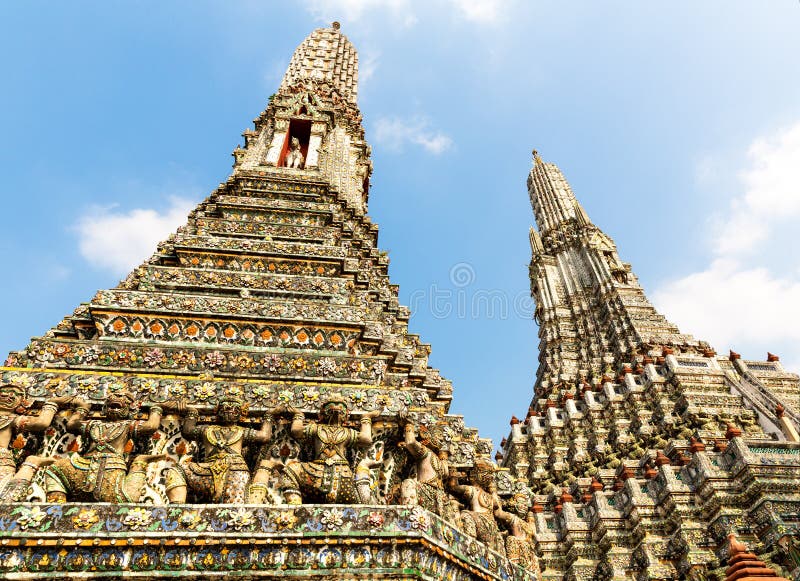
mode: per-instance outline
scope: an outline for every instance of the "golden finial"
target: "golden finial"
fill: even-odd
[[[332,28],[337,31],[339,30],[341,25],[340,24],[338,21],[334,21],[332,24]]]
[[[542,163],[542,159],[539,155],[538,150],[534,149],[533,148],[532,152],[534,160],[534,164],[538,164]]]

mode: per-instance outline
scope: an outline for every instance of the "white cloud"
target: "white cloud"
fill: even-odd
[[[365,82],[369,80],[374,74],[378,67],[380,53],[368,50],[363,50],[359,55],[358,71],[359,79],[359,86],[363,87]]]
[[[716,252],[721,255],[737,252],[755,252],[761,243],[769,243],[770,229],[800,217],[800,122],[789,129],[782,131],[773,139],[758,138],[751,146],[748,153],[752,166],[741,173],[740,177],[745,187],[745,193],[734,200],[728,213],[719,225]]]
[[[357,22],[369,14],[379,10],[386,10],[394,21],[406,27],[411,26],[417,22],[417,18],[412,8],[410,0],[304,0],[303,4],[315,19],[327,23],[334,21]]]
[[[119,211],[114,207],[94,208],[78,220],[75,229],[79,237],[79,249],[82,256],[93,266],[107,270],[122,277],[146,259],[155,251],[157,244],[186,222],[187,215],[195,207],[196,202],[180,197],[170,197],[170,207],[162,214],[153,209],[133,209],[126,213]]]
[[[800,255],[794,250],[795,224],[800,215],[800,122],[770,138],[757,138],[748,149],[749,166],[738,174],[742,190],[727,209],[714,216],[711,245],[713,252],[708,265],[700,271],[667,282],[653,294],[654,303],[684,330],[709,341],[720,350],[734,349],[747,358],[764,357],[767,350],[781,354],[786,368],[800,372],[791,366],[800,364]],[[776,263],[780,270],[769,268]]]
[[[374,127],[374,139],[377,144],[384,146],[388,151],[401,152],[407,144],[419,145],[428,152],[437,155],[441,154],[452,147],[453,143],[452,139],[444,133],[430,129],[428,120],[420,116],[407,119],[403,119],[395,117],[378,119]]]
[[[451,3],[465,19],[482,23],[490,23],[498,20],[501,15],[501,9],[507,5],[507,0],[450,0]]]
[[[434,5],[444,6],[450,11],[454,10],[457,15],[466,20],[477,23],[485,24],[498,22],[508,11],[511,0],[447,0],[438,3],[430,2],[426,3],[407,0],[302,0],[306,10],[317,20],[326,24],[338,19],[347,23],[356,23],[381,11],[385,13],[396,23],[406,28],[410,27],[417,23],[420,17],[419,13],[426,13],[421,17],[429,16]]]
[[[692,332],[722,349],[739,345],[759,349],[765,353],[751,353],[752,357],[765,355],[766,350],[778,350],[776,345],[800,341],[800,279],[774,275],[764,267],[743,265],[735,260],[716,259],[705,269],[668,283],[654,294],[654,302],[686,331]]]

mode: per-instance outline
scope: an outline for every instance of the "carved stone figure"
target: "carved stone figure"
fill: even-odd
[[[350,414],[345,401],[334,397],[325,402],[320,409],[318,422],[304,423],[304,413],[294,410],[290,431],[291,435],[299,441],[312,443],[314,460],[307,462],[296,461],[287,464],[282,475],[279,486],[288,504],[300,504],[305,500],[309,502],[346,503],[357,503],[352,471],[346,456],[348,448],[356,446],[366,447],[372,444],[371,418],[379,416],[379,411],[363,414],[360,419],[361,427],[360,432],[343,425]]]
[[[299,139],[296,137],[291,137],[291,147],[286,157],[286,167],[300,169],[302,168],[304,161],[304,157],[301,151],[301,147]]]
[[[781,564],[790,571],[800,568],[800,531],[795,530],[790,533],[783,536],[778,540],[777,545],[780,549],[782,554]]]
[[[503,539],[495,519],[495,511],[502,508],[499,498],[496,493],[496,486],[494,480],[494,468],[491,463],[478,457],[472,470],[470,485],[461,485],[457,483],[458,473],[450,477],[450,489],[467,501],[469,509],[462,511],[461,516],[462,528],[466,534],[472,536],[485,543],[499,553],[505,554]]]
[[[238,396],[232,395],[220,400],[216,408],[216,418],[219,423],[198,426],[199,412],[198,408],[190,407],[182,425],[183,438],[199,442],[204,448],[205,462],[195,462],[190,459],[168,470],[166,476],[167,495],[171,503],[185,503],[189,488],[207,502],[241,504],[245,503],[250,479],[249,469],[242,455],[243,446],[253,443],[264,443],[272,437],[272,416],[267,414],[259,431],[237,425],[246,414],[243,400]]]
[[[38,416],[28,416],[17,412],[24,402],[25,390],[22,386],[7,384],[0,388],[0,485],[15,476],[16,466],[10,446],[15,436],[28,432],[42,432],[50,425],[60,406],[67,403],[72,397],[60,398],[54,398],[45,402]]]
[[[529,570],[538,569],[538,563],[535,554],[533,545],[535,530],[534,512],[529,511],[529,496],[519,491],[510,498],[507,503],[508,511],[500,509],[496,510],[494,516],[508,528],[509,533],[505,540],[506,554],[510,561]],[[524,514],[527,518],[523,519]]]
[[[456,515],[452,508],[451,499],[443,487],[449,476],[449,468],[447,462],[447,453],[442,450],[443,444],[443,433],[436,427],[426,431],[422,440],[417,439],[414,426],[408,422],[404,427],[404,443],[407,451],[415,463],[415,477],[406,479],[401,486],[401,503],[406,504],[417,504],[451,522],[456,523]]]
[[[144,420],[133,420],[133,395],[125,389],[109,393],[103,408],[104,420],[85,419],[90,413],[90,404],[79,397],[72,401],[77,407],[67,423],[67,430],[77,434],[90,443],[90,449],[84,456],[76,452],[66,458],[60,458],[47,468],[45,484],[48,502],[64,502],[68,500],[93,500],[103,502],[138,502],[144,490],[148,462],[167,458],[163,455],[139,455],[133,461],[128,471],[125,449],[129,439],[152,434],[159,428],[163,408],[154,405],[150,407],[148,418]]]

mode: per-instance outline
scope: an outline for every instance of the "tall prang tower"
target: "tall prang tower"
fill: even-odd
[[[512,539],[506,544],[492,513],[499,496],[480,491],[496,485],[504,499],[528,491],[488,459],[493,445],[449,411],[453,386],[428,364],[429,346],[408,330],[409,310],[398,303],[398,289],[388,278],[388,255],[377,248],[378,228],[366,215],[372,165],[357,103],[358,60],[356,50],[335,24],[312,32],[295,51],[281,85],[235,152],[232,175],[190,213],[187,222],[115,288],[101,291],[24,349],[10,354],[1,372],[0,407],[23,393],[34,409],[15,417],[15,400],[0,419],[0,434],[14,444],[0,450],[0,488],[14,483],[0,505],[0,574],[27,579],[65,577],[215,578],[230,575],[245,578],[363,579],[534,580],[538,574],[523,520],[507,515]],[[27,458],[55,458],[55,464],[38,470],[29,485],[20,474],[37,466]],[[445,488],[462,491],[461,506]]]
[[[773,563],[799,578],[800,472],[800,377],[784,370],[776,356],[769,354],[767,361],[745,361],[737,353],[719,357],[709,344],[682,333],[652,306],[628,264],[621,261],[613,240],[590,220],[557,165],[543,161],[535,150],[528,188],[538,229],[530,229],[530,278],[539,329],[539,362],[533,399],[523,422],[513,418],[511,434],[503,443],[503,465],[532,488],[537,528],[536,547],[545,579],[719,579],[731,548],[725,538],[733,532]]]

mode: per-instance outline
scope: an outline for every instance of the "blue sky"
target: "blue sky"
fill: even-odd
[[[675,2],[670,3],[507,0],[311,0],[296,2],[15,2],[0,6],[0,44],[5,82],[0,97],[0,167],[3,177],[5,275],[0,304],[0,352],[23,347],[100,289],[112,286],[183,220],[186,211],[229,175],[233,149],[276,89],[294,48],[313,29],[336,18],[361,55],[360,102],[375,163],[369,215],[381,226],[380,245],[391,254],[391,277],[415,312],[410,325],[433,348],[431,362],[456,384],[453,410],[496,440],[506,434],[510,414],[523,415],[532,394],[538,340],[528,301],[528,228],[533,220],[525,184],[532,147],[561,167],[593,221],[611,235],[656,305],[685,331],[710,341],[722,354],[730,348],[756,360],[769,349],[800,370],[800,267],[794,230],[800,216],[800,4],[796,0]],[[489,312],[480,297],[506,297],[508,312]]]

